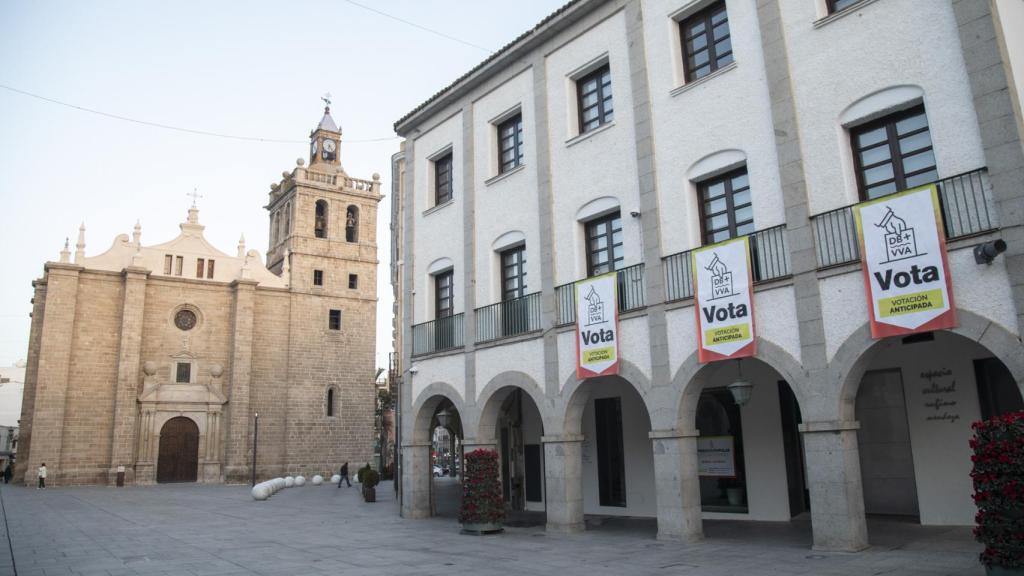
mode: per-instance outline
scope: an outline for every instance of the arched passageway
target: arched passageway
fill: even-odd
[[[530,392],[516,385],[506,385],[492,391],[485,389],[484,403],[481,411],[477,440],[482,446],[493,445],[499,454],[502,494],[511,524],[544,524],[544,464],[542,438],[544,434],[544,423],[539,408],[530,393],[539,393],[536,384],[526,378],[531,386]]]
[[[456,517],[461,496],[460,485],[463,445],[463,421],[460,398],[447,384],[432,384],[424,395],[425,399],[413,406],[414,419],[409,440],[404,444],[402,452],[403,467],[407,472],[402,503],[402,516],[418,518],[440,515],[448,517]]]
[[[180,416],[169,419],[163,426],[160,432],[157,474],[157,483],[167,483],[196,482],[198,473],[199,437],[199,429],[195,422],[187,417]]]

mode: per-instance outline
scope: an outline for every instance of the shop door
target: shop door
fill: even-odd
[[[157,482],[162,483],[193,482],[197,481],[199,436],[198,426],[190,419],[185,417],[176,417],[167,421],[161,430],[160,436],[157,475]]]
[[[857,420],[861,426],[857,433],[863,484],[865,512],[871,514],[918,516],[919,511],[914,467],[901,370],[868,371],[864,376],[857,394],[855,411]]]

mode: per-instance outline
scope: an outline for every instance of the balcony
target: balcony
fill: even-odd
[[[998,227],[995,215],[990,184],[986,168],[976,170],[937,181],[938,192],[946,238],[950,240],[967,237],[993,230]],[[854,204],[810,217],[816,245],[818,269],[824,269],[861,260],[852,209]]]
[[[440,318],[424,323],[413,325],[412,329],[413,345],[412,355],[417,356],[461,348],[464,346],[463,313]]]
[[[640,263],[617,271],[618,308],[620,313],[639,309],[645,307],[646,286],[644,268],[644,264]],[[556,311],[556,325],[563,325],[575,323],[576,317],[575,282],[572,282],[555,287]]]
[[[791,275],[788,247],[784,224],[755,232],[749,235],[753,278],[755,283],[766,282]],[[663,266],[665,274],[666,296],[667,302],[689,299],[693,297],[692,250],[690,250],[663,257]]]
[[[476,343],[488,342],[541,330],[542,326],[541,305],[541,292],[537,292],[517,298],[506,300],[480,308],[475,309],[476,325]]]

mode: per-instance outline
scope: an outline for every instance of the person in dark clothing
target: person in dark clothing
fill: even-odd
[[[9,462],[4,469],[3,474],[4,483],[8,485],[12,477],[12,468]]]
[[[345,462],[341,467],[339,474],[340,474],[340,478],[337,487],[340,488],[343,480],[346,483],[348,487],[352,487],[348,475],[348,462]]]

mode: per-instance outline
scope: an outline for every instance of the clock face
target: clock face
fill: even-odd
[[[197,320],[196,314],[192,311],[184,308],[176,313],[174,319],[175,326],[181,330],[186,331],[190,330],[195,327]]]
[[[324,141],[323,147],[324,151],[328,153],[332,153],[336,151],[336,146],[335,141],[329,139]]]

